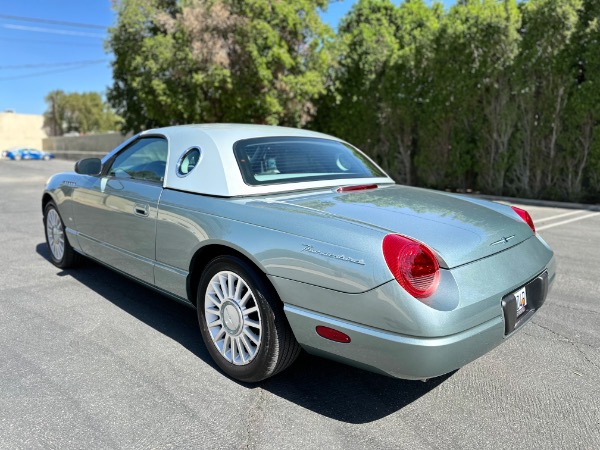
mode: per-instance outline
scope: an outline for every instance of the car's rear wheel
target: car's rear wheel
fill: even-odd
[[[49,202],[44,209],[44,224],[46,240],[50,253],[53,264],[60,268],[68,268],[77,265],[80,261],[80,256],[71,246],[66,236],[64,224],[56,206],[53,202]]]
[[[203,339],[210,354],[220,368],[231,377],[247,382],[256,382],[272,376],[288,367],[297,357],[300,351],[300,347],[295,339],[284,314],[282,304],[273,288],[260,272],[245,261],[233,256],[221,256],[211,260],[200,279],[197,301],[198,318]]]

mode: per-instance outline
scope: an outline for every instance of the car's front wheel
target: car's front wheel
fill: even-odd
[[[44,210],[44,224],[46,240],[50,253],[53,264],[60,268],[67,268],[75,266],[79,262],[81,257],[71,246],[66,236],[64,224],[62,220],[55,204],[51,201],[46,206]]]
[[[233,256],[220,256],[210,262],[202,275],[199,285],[197,301],[198,318],[203,339],[210,354],[220,368],[231,377],[247,382],[256,382],[272,376],[288,367],[296,358],[300,351],[300,347],[295,339],[284,314],[282,304],[273,288],[261,273],[245,261]]]

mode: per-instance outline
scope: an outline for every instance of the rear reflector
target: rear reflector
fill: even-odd
[[[351,341],[350,337],[344,333],[340,331],[324,326],[317,326],[316,329],[317,334],[324,338],[337,342],[344,343],[350,343]]]
[[[348,192],[355,191],[373,189],[377,188],[379,186],[376,184],[371,184],[367,185],[361,185],[349,186],[339,187],[337,190],[338,193]]]

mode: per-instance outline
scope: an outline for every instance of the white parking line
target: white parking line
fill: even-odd
[[[577,214],[578,214],[584,211],[579,210],[575,210],[577,211],[573,211],[545,218],[537,220],[535,220],[535,223],[539,223],[549,221],[560,218]]]
[[[589,214],[560,222],[551,224],[539,228],[535,227],[537,231],[540,231],[554,227],[581,220],[595,216],[596,216],[600,215],[600,212],[596,212]]]

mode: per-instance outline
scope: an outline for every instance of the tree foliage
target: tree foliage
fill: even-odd
[[[124,118],[126,130],[193,122],[245,122],[305,126],[335,134],[357,145],[377,160],[398,182],[452,190],[476,190],[496,194],[592,201],[600,201],[600,0],[459,0],[447,10],[436,0],[357,0],[334,34],[319,18],[319,10],[327,7],[328,0],[117,0],[118,19],[107,46],[114,54],[114,83],[108,94],[111,103]]]
[[[388,0],[358,0],[342,23],[337,36],[337,58],[340,62],[331,83],[332,89],[322,99],[313,127],[342,136],[364,148],[399,182],[452,190],[479,190],[487,193],[573,200],[600,200],[600,88],[600,2],[577,0],[461,0],[445,11],[439,3],[420,0],[407,0],[397,5]]]
[[[118,22],[112,30],[108,46],[115,54],[113,69],[114,83],[108,94],[111,102],[124,117],[127,129],[138,130],[153,126],[197,122],[246,122],[303,126],[315,115],[314,102],[325,90],[325,76],[329,63],[327,48],[333,32],[319,20],[318,8],[325,8],[328,0],[296,0],[292,2],[263,0],[189,0],[185,1],[151,0],[123,0],[117,4]]]
[[[45,98],[48,107],[44,115],[44,125],[52,136],[60,136],[69,132],[86,133],[95,132],[114,131],[119,128],[121,120],[103,100],[100,94],[96,92],[72,93],[66,93],[61,90],[53,90]]]

